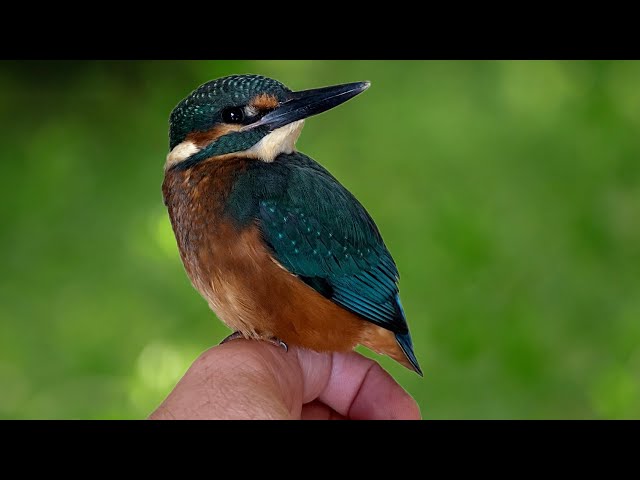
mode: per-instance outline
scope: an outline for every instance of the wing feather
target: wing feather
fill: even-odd
[[[278,166],[276,162],[284,162],[281,155],[270,167],[280,168],[287,181],[279,181],[279,189],[262,189],[257,207],[257,221],[265,241],[277,261],[317,291],[336,303],[370,321],[395,332],[404,333],[408,329],[398,298],[398,270],[374,222],[361,204],[329,172],[304,155],[296,154],[293,160],[289,154],[286,164]]]

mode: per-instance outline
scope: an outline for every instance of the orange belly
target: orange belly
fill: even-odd
[[[388,355],[405,365],[409,365],[396,341],[393,333],[364,320],[330,301],[300,280],[275,261],[261,240],[258,228],[254,226],[239,232],[229,224],[223,224],[195,254],[198,258],[183,258],[188,274],[197,290],[202,294],[218,317],[232,329],[240,332],[248,338],[277,338],[290,345],[296,345],[318,351],[349,351],[360,343],[379,353]]]

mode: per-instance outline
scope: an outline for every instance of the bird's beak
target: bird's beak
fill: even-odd
[[[291,123],[326,111],[343,103],[364,91],[370,86],[370,82],[358,82],[295,92],[290,93],[288,98],[275,109],[264,116],[258,121],[243,128],[250,129],[265,125],[271,131]]]

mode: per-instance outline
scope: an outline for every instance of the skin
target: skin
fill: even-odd
[[[288,351],[263,341],[237,339],[207,350],[196,360],[166,399],[149,418],[154,420],[171,419],[414,419],[421,419],[419,408],[411,396],[385,371],[374,361],[354,352],[344,353],[319,353],[291,346]]]

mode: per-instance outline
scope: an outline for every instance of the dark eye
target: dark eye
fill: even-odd
[[[238,107],[230,107],[223,110],[222,115],[224,122],[229,123],[241,123],[244,119],[244,112],[242,108]]]

